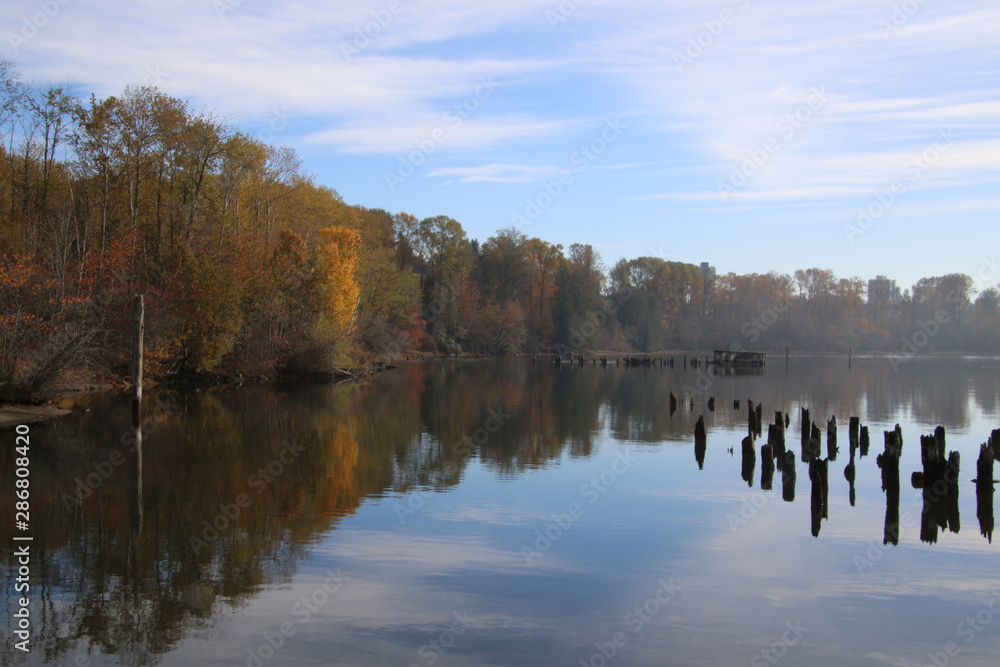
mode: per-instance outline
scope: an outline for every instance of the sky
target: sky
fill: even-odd
[[[721,273],[782,272],[811,267],[832,269],[839,277],[887,275],[905,289],[921,278],[958,272],[973,276],[975,291],[1000,283],[1000,8],[996,0],[938,0],[806,2],[747,0],[680,2],[657,0],[511,0],[491,4],[461,0],[353,0],[298,2],[254,0],[136,0],[6,0],[0,7],[0,51],[29,81],[67,83],[81,97],[117,95],[128,85],[148,84],[188,101],[192,110],[223,114],[234,127],[271,144],[293,146],[317,183],[334,188],[349,203],[425,217],[444,214],[461,222],[471,238],[483,241],[505,226],[562,245],[591,243],[609,267],[622,257],[654,256],[673,261],[709,262]]]

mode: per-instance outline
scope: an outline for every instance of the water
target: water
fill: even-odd
[[[914,359],[894,370],[885,358],[792,358],[790,366],[773,357],[765,374],[715,377],[676,364],[676,368],[556,367],[544,360],[409,362],[366,385],[226,388],[185,394],[154,392],[147,398],[141,485],[132,467],[129,402],[123,397],[95,398],[67,418],[31,429],[31,654],[16,651],[8,633],[0,652],[4,665],[605,665],[995,665],[1000,642],[1000,578],[996,547],[981,532],[974,479],[979,446],[999,424],[1000,361],[984,358]],[[920,469],[919,437],[939,425],[947,430],[947,449],[961,452],[958,503],[934,505],[922,529],[923,495],[910,485],[910,473]],[[801,406],[809,409],[826,437],[826,419],[837,415],[840,450],[829,468],[826,519],[818,510],[799,439]],[[761,490],[761,451],[776,409],[792,415],[785,442],[797,458],[794,501],[783,501],[782,472],[775,473],[772,491]],[[2,515],[4,628],[14,627],[13,431],[2,432]],[[883,448],[883,432],[898,423],[903,433],[898,545],[885,544],[887,503],[875,457]],[[741,455],[749,399],[763,404],[764,430],[748,485]],[[853,414],[871,429],[871,454],[857,458],[854,506],[844,470],[850,459],[847,424]],[[706,419],[707,441],[702,470],[695,458],[693,428],[700,414]],[[682,402],[672,417],[667,404],[671,390]],[[690,409],[684,388],[699,390]]]

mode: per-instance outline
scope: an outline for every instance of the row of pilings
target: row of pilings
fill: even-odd
[[[590,357],[580,354],[565,355],[560,354],[552,356],[552,363],[557,366],[588,365],[597,365],[606,366],[610,365],[621,366],[628,368],[642,367],[651,368],[657,367],[666,368],[674,368],[678,358],[674,356],[630,355],[609,358],[608,356]],[[713,363],[708,356],[701,358],[694,356],[681,356],[679,361],[684,369],[690,368],[695,369],[705,367]],[[532,356],[532,365],[537,364],[538,356]]]
[[[911,474],[911,485],[922,492],[923,502],[920,526],[921,541],[935,543],[941,530],[959,533],[960,523],[958,499],[961,462],[959,451],[947,452],[945,429],[939,425],[933,433],[920,436],[921,469]],[[818,537],[822,520],[828,518],[829,464],[837,461],[839,451],[837,418],[832,415],[826,423],[826,457],[823,456],[823,434],[819,425],[812,421],[809,410],[803,407],[800,411],[800,456],[803,463],[808,464],[811,487],[812,534]],[[775,473],[781,473],[782,499],[791,502],[795,497],[796,471],[796,453],[786,447],[786,435],[791,420],[787,413],[776,410],[773,423],[768,424],[766,443],[758,447],[761,465],[760,488],[765,491],[773,490]],[[898,544],[900,535],[899,501],[901,489],[900,465],[903,443],[902,430],[898,424],[891,430],[885,431],[883,452],[876,457],[886,498],[886,513],[883,538],[883,544]],[[1000,453],[1000,429],[996,429],[981,447],[975,480],[977,495],[977,515],[982,535],[991,542],[994,525],[993,497],[994,493],[993,462]],[[758,455],[755,439],[763,434],[763,406],[747,399],[747,433],[740,445],[741,477],[749,486],[753,485]],[[856,505],[855,482],[858,458],[868,456],[870,448],[870,433],[857,416],[851,416],[848,423],[849,458],[843,473],[849,484],[850,506]],[[699,469],[703,468],[707,447],[707,428],[702,414],[695,425],[695,456]],[[677,400],[671,391],[670,398],[671,415],[676,410]],[[734,409],[740,409],[740,400],[734,400]],[[715,397],[708,399],[713,410]]]

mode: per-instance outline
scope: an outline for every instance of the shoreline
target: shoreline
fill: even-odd
[[[369,379],[376,373],[397,368],[396,363],[455,360],[475,361],[510,357],[531,357],[548,358],[555,356],[553,352],[490,355],[469,353],[449,355],[409,354],[392,362],[376,364],[364,369],[338,369],[328,372],[276,377],[248,377],[206,373],[187,377],[178,382],[147,381],[143,387],[172,386],[187,389],[245,384],[280,384],[292,382],[312,382],[335,383]],[[65,387],[49,400],[39,404],[0,401],[0,431],[22,424],[36,424],[69,415],[77,402],[98,394],[129,391],[129,381],[125,378],[95,378]],[[671,355],[703,356],[706,352],[676,351],[650,353],[600,352],[580,353],[592,357],[598,355],[612,357]],[[915,356],[922,357],[967,357],[1000,358],[1000,353],[976,352],[932,352]],[[792,357],[801,356],[848,357],[847,352],[801,352],[791,352]],[[894,352],[854,352],[854,357],[892,357]]]

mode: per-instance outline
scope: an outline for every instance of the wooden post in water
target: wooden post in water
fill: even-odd
[[[760,452],[762,465],[761,483],[761,489],[768,492],[772,489],[775,466],[774,450],[771,444],[766,444],[761,446]],[[770,426],[769,431],[773,430],[773,425]]]
[[[786,450],[782,471],[782,497],[785,502],[793,502],[795,497],[796,471],[796,459],[793,450]]]
[[[753,480],[756,463],[756,451],[754,445],[752,436],[749,435],[742,439],[742,462],[741,473],[742,479],[748,483],[748,486],[752,487]]]
[[[808,445],[810,457],[809,457],[808,461],[803,454],[803,462],[807,462],[811,462],[813,459],[822,457],[822,437],[821,432],[817,424],[813,423],[811,429],[811,433]]]
[[[138,293],[134,298],[132,373],[132,424],[134,431],[135,442],[131,458],[131,514],[133,531],[140,531],[143,516],[142,499],[142,446],[141,407],[143,372],[144,306],[144,296]]]
[[[828,422],[827,431],[827,437],[828,459],[835,462],[838,450],[837,441],[837,424],[835,415],[834,414]]]
[[[699,416],[698,420],[695,426],[695,457],[699,467],[699,470],[703,469],[704,462],[707,445],[707,436],[703,416]]]
[[[994,528],[994,500],[993,468],[994,460],[993,449],[989,442],[981,445],[980,453],[977,463],[977,517],[980,524],[981,533],[992,544],[992,535]]]
[[[143,365],[144,308],[144,296],[136,294],[134,298],[132,368],[132,422],[133,428],[138,428],[140,423],[140,406],[142,395]]]
[[[885,439],[884,452],[877,456],[876,461],[882,472],[882,489],[886,492],[887,506],[883,544],[889,544],[898,545],[899,535],[899,498],[900,494],[899,461],[902,444],[898,424],[894,431],[884,431]]]
[[[809,463],[809,475],[811,483],[811,531],[814,538],[819,536],[822,519],[828,518],[828,459],[815,459]]]

